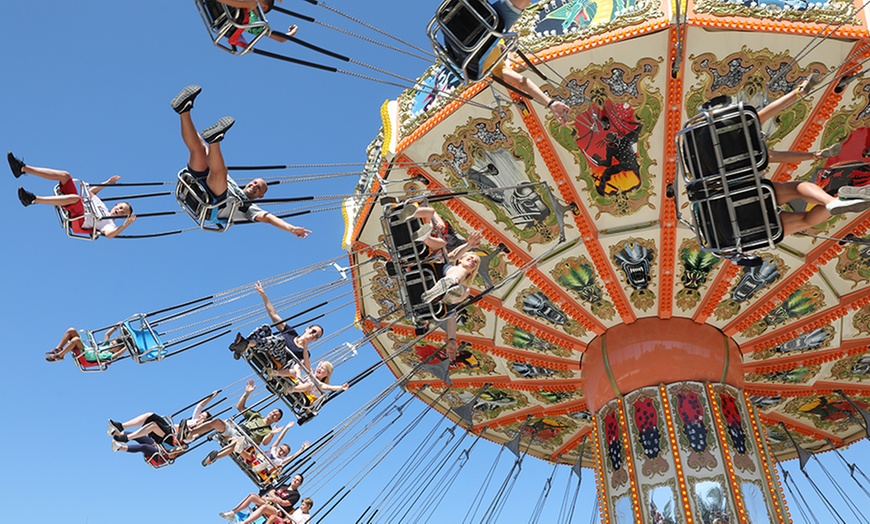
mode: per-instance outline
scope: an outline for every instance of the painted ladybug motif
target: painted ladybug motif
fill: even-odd
[[[719,395],[722,414],[724,419],[735,450],[741,454],[745,454],[747,450],[746,441],[746,435],[742,426],[742,420],[735,400],[733,396],[724,393]]]
[[[634,420],[638,430],[640,442],[646,456],[651,459],[657,458],[660,452],[661,436],[658,426],[658,419],[656,410],[651,398],[640,398],[633,404],[634,412]]]
[[[615,412],[610,412],[604,418],[605,438],[607,442],[607,453],[610,460],[611,466],[614,471],[622,469],[623,455],[622,440],[620,434],[620,430],[618,421]]]
[[[704,423],[703,411],[699,397],[695,392],[686,390],[677,394],[677,410],[682,422],[682,430],[687,439],[692,450],[699,453],[705,451],[707,447],[707,439],[708,431]]]

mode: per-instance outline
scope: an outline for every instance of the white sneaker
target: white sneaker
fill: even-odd
[[[420,227],[414,234],[413,240],[417,242],[423,242],[426,238],[430,236],[433,230],[433,225],[429,222],[421,225]]]
[[[843,199],[857,199],[870,200],[870,186],[863,186],[859,187],[853,186],[841,186],[838,191],[838,196]]]
[[[121,443],[113,439],[112,439],[111,443],[112,449],[113,452],[117,452],[121,450]]]
[[[227,511],[219,514],[220,517],[225,519],[229,521],[231,521],[235,520],[235,513],[231,511]]]
[[[826,209],[833,215],[837,215],[849,213],[856,213],[865,211],[870,209],[870,200],[856,199],[843,200],[838,198],[838,199],[827,204]]]

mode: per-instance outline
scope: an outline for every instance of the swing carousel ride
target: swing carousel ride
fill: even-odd
[[[843,185],[863,186],[870,175],[870,80],[862,76],[870,51],[866,10],[860,3],[698,0],[684,4],[650,0],[606,1],[554,0],[532,5],[513,28],[526,61],[511,53],[512,66],[570,108],[571,123],[561,126],[547,108],[489,81],[466,83],[440,63],[428,68],[415,88],[382,106],[383,129],[368,151],[370,170],[346,205],[346,238],[352,267],[371,261],[375,270],[357,277],[357,319],[397,378],[420,366],[444,362],[445,331],[417,324],[405,314],[382,224],[386,205],[422,196],[463,238],[480,231],[481,270],[472,286],[474,299],[459,315],[459,356],[442,375],[431,366],[409,378],[406,388],[469,431],[501,444],[518,440],[521,449],[541,459],[595,469],[602,522],[658,522],[665,507],[674,522],[708,522],[699,503],[712,488],[727,493],[720,515],[728,521],[779,522],[789,519],[774,462],[845,446],[865,437],[870,399],[870,214],[836,215],[801,235],[786,236],[774,248],[755,252],[756,263],[743,266],[700,247],[697,234],[678,218],[691,213],[678,161],[677,133],[705,102],[723,94],[759,108],[793,91],[814,72],[822,81],[762,127],[769,149],[808,152],[843,143],[838,156],[771,165],[763,175],[771,181],[812,180],[835,196]],[[805,212],[808,204],[794,200],[786,209]],[[394,353],[424,333],[409,352]]]

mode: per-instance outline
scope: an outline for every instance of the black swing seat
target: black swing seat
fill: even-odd
[[[756,110],[741,103],[728,103],[726,99],[720,99],[702,107],[699,113],[687,122],[677,136],[679,161],[692,215],[692,227],[703,250],[740,262],[753,256],[751,252],[758,249],[774,247],[784,236],[773,184],[762,176],[768,165],[768,156]]]
[[[495,66],[505,59],[507,54],[516,49],[518,42],[518,34],[506,31],[510,27],[504,27],[504,22],[490,4],[485,0],[444,0],[427,27],[427,32],[435,52],[444,65],[467,84],[487,77]],[[495,60],[484,69],[484,62],[491,53],[498,53]],[[503,46],[498,50],[499,40],[503,41]]]
[[[759,173],[763,173],[768,167],[768,153],[761,131],[761,125],[754,107],[738,103],[727,104],[728,98],[718,97],[702,107],[698,115],[688,120],[678,135],[678,141],[688,177],[687,181],[705,178],[716,178],[733,182],[756,179]]]
[[[328,392],[313,401],[304,394],[291,391],[297,382],[287,377],[278,377],[270,378],[267,373],[267,369],[280,369],[282,364],[276,361],[268,354],[258,351],[248,351],[244,357],[256,373],[266,385],[267,389],[282,400],[297,418],[297,423],[301,425],[317,415],[317,411],[327,396]],[[295,359],[294,360],[302,367],[302,363]]]
[[[399,215],[410,205],[412,209],[417,205],[409,201],[401,204],[385,207],[381,220],[387,249],[390,257],[388,272],[397,279],[400,301],[406,317],[415,325],[420,325],[429,320],[440,321],[446,319],[449,313],[448,308],[440,302],[425,303],[422,298],[423,293],[435,286],[440,277],[429,255],[429,249],[421,240],[415,240],[424,224],[418,218],[412,218],[402,221]],[[426,206],[427,202],[421,201],[420,206]],[[411,214],[409,209],[405,214]]]
[[[237,56],[241,56],[252,50],[260,39],[270,33],[270,28],[267,20],[258,3],[254,11],[259,21],[251,23],[244,23],[244,13],[242,9],[229,6],[215,0],[195,0],[201,16],[212,41],[217,47]],[[246,33],[251,39],[246,46],[236,45],[226,41],[238,30],[244,30],[262,28],[258,34]]]
[[[181,206],[202,230],[216,232],[226,231],[233,224],[233,217],[240,204],[238,199],[228,194],[225,199],[216,203],[205,186],[205,181],[195,178],[186,167],[179,172],[176,190],[176,199]]]

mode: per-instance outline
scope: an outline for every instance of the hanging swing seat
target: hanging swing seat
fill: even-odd
[[[159,469],[173,464],[176,458],[186,451],[187,445],[181,442],[180,436],[177,433],[177,427],[173,423],[172,418],[164,415],[164,419],[169,427],[173,429],[176,433],[165,437],[162,442],[155,442],[157,449],[157,453],[153,455],[145,457],[145,462],[154,468]]]
[[[66,234],[71,238],[94,241],[101,235],[98,229],[86,229],[81,226],[86,221],[92,223],[96,223],[96,218],[98,214],[90,198],[90,188],[88,184],[74,178],[73,183],[77,185],[80,189],[80,193],[81,201],[80,205],[69,206],[63,207],[59,206],[55,206],[59,221]],[[54,196],[69,196],[61,191],[60,184],[54,188]],[[77,208],[78,212],[70,211]]]
[[[220,202],[215,202],[210,193],[205,186],[205,181],[196,178],[185,168],[178,173],[178,180],[176,188],[176,199],[181,206],[200,228],[206,231],[222,232],[228,229],[232,224],[232,218],[240,204],[238,199],[230,195]]]
[[[238,56],[248,53],[262,37],[267,36],[271,31],[267,20],[258,4],[253,12],[257,21],[245,23],[245,13],[243,9],[232,7],[215,0],[196,0],[196,4],[213,44],[219,48]],[[248,31],[252,38],[246,45],[238,45],[229,41],[237,31]]]
[[[137,314],[124,321],[121,325],[121,337],[125,344],[130,355],[139,363],[147,363],[161,360],[166,355],[167,351],[164,344],[161,340],[159,335],[155,332],[143,314]]]
[[[468,83],[486,78],[498,64],[502,62],[507,55],[517,47],[518,35],[512,32],[505,32],[510,28],[487,0],[444,0],[427,26],[427,34],[438,57],[448,69]],[[500,40],[504,45],[498,46]]]
[[[73,350],[73,359],[79,369],[84,372],[98,372],[106,370],[113,359],[100,359],[100,353],[106,349],[106,344],[97,342],[92,332],[85,330],[79,330],[79,337],[86,348],[82,350]],[[93,359],[87,359],[86,356],[89,352]],[[121,346],[116,346],[119,350]]]
[[[774,247],[784,236],[773,184],[762,176],[768,165],[768,156],[756,110],[751,106],[719,99],[701,107],[699,114],[687,121],[677,137],[679,163],[693,220],[688,225],[696,235],[699,243],[704,250],[737,262],[757,258],[751,251]],[[675,201],[679,191],[674,191]],[[676,202],[678,215],[680,203]]]
[[[429,319],[438,321],[446,319],[449,313],[448,308],[439,302],[428,303],[422,300],[423,293],[434,287],[440,277],[429,255],[429,249],[419,238],[423,224],[418,218],[401,219],[402,212],[409,206],[416,206],[418,202],[410,202],[385,207],[381,220],[386,245],[390,258],[388,265],[389,274],[397,279],[401,303],[406,317],[415,325],[420,325]],[[424,201],[418,204],[424,206],[429,205]]]
[[[280,369],[284,366],[267,353],[260,351],[248,351],[245,358],[249,364],[264,383],[269,391],[280,398],[294,414],[297,418],[297,422],[301,425],[317,415],[317,409],[322,403],[326,396],[325,394],[319,398],[292,391],[298,381],[288,377],[275,376],[271,378],[267,373],[267,369]],[[290,357],[301,369],[303,364],[290,353]]]
[[[270,462],[266,454],[250,437],[245,428],[234,420],[229,419],[224,422],[231,430],[230,432],[240,436],[242,442],[236,446],[234,452],[230,454],[233,460],[239,467],[258,487],[263,488],[269,485],[280,474],[280,469]],[[229,445],[231,441],[221,434],[217,433],[213,436],[221,447]],[[250,460],[243,457],[243,452],[251,456]]]
[[[166,444],[157,443],[156,445],[158,452],[150,456],[145,456],[145,462],[155,469],[159,469],[173,464],[177,455],[178,448],[170,446]]]

